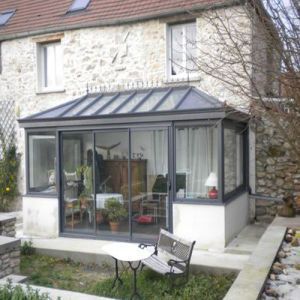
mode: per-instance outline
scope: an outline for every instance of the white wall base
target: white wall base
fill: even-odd
[[[58,204],[59,202],[57,198],[45,198],[33,197],[23,196],[23,234],[27,236],[32,236],[51,237],[58,237],[59,233],[59,213]]]
[[[225,219],[224,206],[220,205],[174,204],[173,207],[173,228],[174,234],[191,241],[196,240],[195,248],[200,249],[223,249],[225,245]]]

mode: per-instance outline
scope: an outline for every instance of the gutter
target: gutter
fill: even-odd
[[[111,26],[133,23],[139,21],[147,21],[153,19],[169,17],[178,14],[190,13],[199,11],[203,11],[211,9],[215,9],[228,7],[241,5],[245,3],[245,0],[223,0],[216,4],[205,4],[195,5],[190,8],[178,8],[166,11],[159,12],[137,17],[136,16],[119,19],[101,20],[93,22],[68,25],[63,25],[40,29],[36,30],[28,31],[17,33],[0,35],[0,41],[11,40],[31,36],[43,34],[47,34],[70,30],[79,29],[98,27]]]

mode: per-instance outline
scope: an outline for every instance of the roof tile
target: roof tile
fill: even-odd
[[[92,0],[87,8],[82,11],[71,13],[67,12],[73,0],[53,0],[49,1],[41,0],[2,0],[0,3],[0,12],[10,9],[16,10],[16,13],[7,25],[0,28],[0,40],[10,35],[18,34],[22,34],[26,35],[39,30],[53,28],[61,28],[71,26],[85,26],[87,23],[91,25],[98,23],[123,22],[133,18],[145,18],[157,15],[157,16],[163,13],[167,14],[175,10],[182,11],[195,8],[204,5],[211,5],[229,2],[231,0]]]

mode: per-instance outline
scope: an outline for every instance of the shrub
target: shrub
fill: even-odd
[[[31,255],[35,253],[35,249],[32,246],[32,241],[26,241],[22,244],[21,249],[21,254],[24,255]]]
[[[0,141],[2,153],[2,157],[0,161],[0,211],[6,211],[9,209],[11,202],[15,199],[18,194],[18,173],[20,161],[20,156],[17,152],[17,148],[13,141],[13,138],[9,139],[12,141],[7,145],[2,132],[0,130]]]
[[[32,289],[29,285],[24,290],[20,285],[14,286],[9,281],[8,283],[2,286],[0,286],[0,299],[3,300],[51,300],[51,299],[48,294],[44,293],[40,294],[41,293],[37,290]]]

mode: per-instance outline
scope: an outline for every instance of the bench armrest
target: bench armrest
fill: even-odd
[[[155,250],[154,253],[156,256],[158,252],[157,251],[157,242],[156,244],[152,244],[140,243],[138,246],[139,248],[144,249],[148,247],[154,247]]]
[[[187,260],[178,260],[170,259],[167,263],[168,265],[172,267],[178,264],[185,263],[183,264],[187,264]]]

